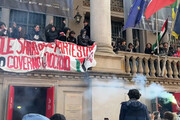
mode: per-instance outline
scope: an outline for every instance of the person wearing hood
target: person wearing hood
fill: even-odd
[[[46,41],[50,43],[55,41],[58,37],[58,33],[55,26],[53,24],[50,30],[47,34],[47,37]]]
[[[50,116],[50,120],[66,120],[65,116],[61,114],[54,114],[51,118]]]
[[[18,30],[17,25],[14,21],[13,24],[11,36],[13,38],[18,39],[19,35],[19,31]]]
[[[138,101],[138,99],[139,99],[141,95],[137,89],[131,89],[130,91],[129,89],[128,95],[130,100],[126,102],[122,102],[121,104],[121,108],[119,118],[119,120],[150,120],[147,108],[145,105]]]
[[[58,38],[59,40],[64,41],[66,42],[70,31],[70,28],[66,27],[65,27],[62,33],[61,31],[60,34]]]
[[[76,44],[77,40],[76,42],[75,33],[76,32],[72,31],[69,33],[69,36],[67,40],[67,42],[70,42]]]
[[[34,28],[34,29],[29,36],[30,41],[31,40],[40,41],[44,41],[42,36],[42,32],[40,30],[40,26],[38,25],[37,24]]]
[[[26,114],[25,117],[24,115],[22,120],[50,120],[50,119],[44,116],[39,114],[35,114],[31,113],[32,114]]]
[[[86,35],[87,31],[84,29],[82,29],[80,33],[80,36],[79,34],[77,38],[78,40],[78,45],[85,46],[93,45],[94,42],[90,40],[90,38]]]
[[[1,22],[0,23],[0,36],[8,36],[8,34],[7,27],[6,27],[5,23]]]

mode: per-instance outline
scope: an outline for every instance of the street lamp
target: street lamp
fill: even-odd
[[[81,21],[82,16],[81,16],[79,12],[77,12],[74,18],[76,21],[76,23],[80,23]]]

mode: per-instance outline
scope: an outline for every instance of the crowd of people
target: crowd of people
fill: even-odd
[[[180,46],[177,46],[177,50],[174,49],[173,46],[170,45],[169,47],[169,44],[166,42],[162,43],[159,46],[159,51],[157,48],[154,50],[153,51],[152,45],[151,43],[147,43],[146,46],[144,53],[147,54],[153,54],[161,56],[169,56],[180,57]],[[139,46],[139,42],[137,40],[136,45],[134,45],[131,43],[128,44],[127,49],[126,46],[126,41],[124,40],[122,40],[121,43],[117,43],[117,45],[114,43],[112,43],[113,49],[114,52],[121,51],[133,52],[137,52],[137,50]]]
[[[65,18],[62,23],[61,28],[57,29],[55,25],[53,25],[53,20],[51,20],[49,24],[45,27],[45,30],[41,30],[39,25],[35,25],[33,29],[29,34],[25,33],[25,30],[23,30],[22,26],[16,26],[18,25],[14,22],[12,27],[7,28],[5,24],[2,22],[0,22],[0,36],[8,36],[9,38],[22,39],[26,39],[34,41],[41,41],[50,43],[56,41],[54,40],[58,40],[66,42],[70,42],[78,45],[85,46],[90,46],[95,42],[90,39],[90,27],[88,21],[85,20],[84,23],[84,27],[80,32],[76,39],[76,34],[74,31],[67,27],[65,27],[66,25]]]
[[[139,91],[140,90],[135,89],[131,89],[130,91],[129,89],[128,95],[130,100],[125,102],[123,102],[121,103],[121,107],[120,111],[119,120],[178,120],[178,118],[177,114],[173,113],[169,111],[164,112],[163,116],[161,118],[160,116],[160,112],[156,111],[152,113],[148,111],[147,106],[145,105],[139,101],[137,100],[140,99],[141,95]]]

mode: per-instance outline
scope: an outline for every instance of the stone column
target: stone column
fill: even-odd
[[[140,38],[139,45],[141,54],[142,53],[144,53],[146,45],[146,41],[145,32],[144,30],[140,30]]]
[[[127,47],[128,49],[128,45],[129,43],[133,43],[133,35],[132,30],[133,29],[129,28],[127,29],[126,30],[126,41]]]
[[[97,51],[97,52],[112,53],[111,40],[112,42],[111,31],[111,11],[110,7],[111,3],[111,0],[90,0],[90,16],[91,34],[91,39],[96,42],[98,46]]]
[[[5,23],[8,28],[9,25],[10,13],[10,9],[4,8],[2,8],[2,12],[1,21]]]

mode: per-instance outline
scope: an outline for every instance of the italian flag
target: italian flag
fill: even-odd
[[[159,44],[166,33],[168,28],[168,18],[163,25],[163,26],[159,35],[158,34],[158,38]],[[152,48],[153,50],[157,49],[158,45],[157,47],[157,41],[153,44]]]

